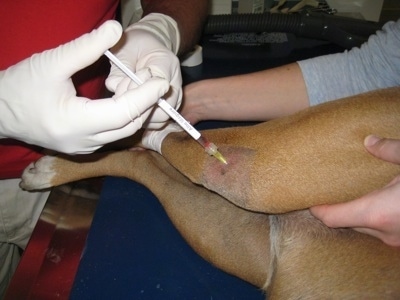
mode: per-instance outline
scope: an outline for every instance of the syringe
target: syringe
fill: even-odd
[[[160,98],[157,103],[159,107],[163,109],[165,113],[166,113],[174,120],[194,139],[205,149],[206,153],[214,157],[223,163],[227,165],[227,162],[223,155],[219,152],[217,146],[213,143],[208,141],[205,137],[201,136],[201,133],[198,131],[175,110],[168,102],[161,98]],[[139,85],[143,84],[143,82],[128,68],[113,54],[108,50],[104,54],[123,72],[132,80]]]

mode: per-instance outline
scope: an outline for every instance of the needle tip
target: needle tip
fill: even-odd
[[[227,162],[224,156],[218,151],[217,151],[212,155],[219,160],[221,162],[225,164],[227,164]]]

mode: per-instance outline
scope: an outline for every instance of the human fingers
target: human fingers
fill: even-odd
[[[381,189],[372,192],[362,197],[349,202],[331,205],[321,205],[310,208],[311,213],[329,227],[336,228],[351,228],[359,232],[365,233],[378,238],[387,244],[393,246],[400,246],[400,176],[397,176],[387,185]]]
[[[169,86],[168,82],[166,80],[158,78],[153,78],[142,85],[128,90],[122,94],[109,99],[90,101],[86,104],[85,112],[89,112],[86,121],[86,126],[94,132],[101,132],[113,129],[117,129],[138,118],[156,104],[159,98],[168,90]]]
[[[365,219],[369,217],[367,215],[366,204],[362,199],[357,199],[355,200],[343,203],[327,205],[321,205],[315,206],[310,208],[310,212],[317,218],[321,220],[324,224],[331,228],[354,227],[361,227],[365,223]]]

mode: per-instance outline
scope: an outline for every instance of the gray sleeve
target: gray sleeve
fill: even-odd
[[[354,48],[349,51],[336,54],[322,56],[298,62],[302,72],[306,85],[311,106],[324,102],[349,96],[381,88],[396,86],[400,86],[400,19],[396,22],[390,22],[386,23],[382,30],[371,36],[368,41],[359,48]]]

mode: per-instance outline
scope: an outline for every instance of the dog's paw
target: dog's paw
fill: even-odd
[[[30,164],[23,172],[20,184],[20,187],[25,190],[38,190],[48,188],[52,186],[51,182],[54,177],[56,173],[53,167],[54,162],[57,158],[53,156],[44,156],[37,161]]]

